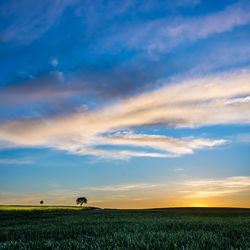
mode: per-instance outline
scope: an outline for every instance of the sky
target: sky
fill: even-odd
[[[216,1],[204,0],[126,0],[122,1],[82,0],[2,0],[0,4],[0,204],[38,205],[41,199],[48,205],[74,205],[77,197],[86,196],[91,206],[115,208],[135,208],[195,206],[250,207],[250,2],[227,0]]]

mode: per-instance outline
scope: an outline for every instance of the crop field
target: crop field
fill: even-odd
[[[0,206],[0,249],[151,249],[250,249],[250,209],[208,208],[182,208],[160,209],[136,210],[119,210],[87,208],[83,209],[74,207],[24,207],[16,206],[14,207]]]

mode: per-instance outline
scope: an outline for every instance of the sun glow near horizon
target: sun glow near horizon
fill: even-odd
[[[23,194],[7,193],[1,197],[2,204],[38,205],[38,197],[43,200],[45,205],[75,205],[75,200],[83,194],[88,198],[88,206],[107,208],[148,208],[157,207],[161,208],[168,207],[250,207],[250,203],[248,198],[250,182],[249,181],[250,177],[235,176],[221,179],[206,179],[188,180],[180,182],[170,183],[130,183],[115,185],[91,186],[83,186],[72,190],[68,190],[57,188],[52,189],[47,193],[29,193]]]

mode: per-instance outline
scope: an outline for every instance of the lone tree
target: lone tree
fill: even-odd
[[[40,205],[43,205],[44,203],[44,201],[42,199],[40,202]]]
[[[85,197],[79,197],[78,199],[77,197],[76,203],[77,205],[81,205],[82,207],[83,204],[87,204],[87,198]]]

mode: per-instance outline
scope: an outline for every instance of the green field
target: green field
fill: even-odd
[[[35,206],[21,206],[23,205],[17,206],[19,205],[14,206],[10,206],[6,205],[7,206],[2,205],[2,207],[0,204],[0,209],[1,213],[3,211],[51,211],[51,212],[56,210],[60,211],[65,210],[70,210],[68,211],[76,210],[80,211],[88,209],[94,209],[89,207],[71,206],[49,206],[45,205]]]
[[[250,249],[250,209],[206,208],[183,208],[161,209],[135,210],[120,210],[67,207],[23,207],[17,206],[13,207],[5,206],[0,206],[0,249],[151,249],[244,249]]]

